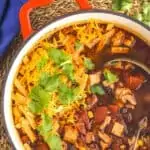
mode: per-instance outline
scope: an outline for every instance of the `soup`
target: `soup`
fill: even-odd
[[[149,53],[150,47],[137,37],[126,31],[111,24],[102,24],[101,22],[90,20],[88,23],[72,25],[59,30],[38,42],[36,45],[24,58],[17,73],[14,83],[12,94],[12,103],[14,123],[25,149],[41,150],[101,150],[110,149],[115,150],[119,149],[124,150],[134,147],[135,139],[139,126],[138,126],[143,117],[147,118],[146,126],[141,131],[136,146],[136,150],[146,149],[150,149],[150,97],[149,76],[142,70],[133,64],[119,61],[115,63],[105,66],[105,62],[114,58],[121,56],[136,59],[150,67],[150,57]]]

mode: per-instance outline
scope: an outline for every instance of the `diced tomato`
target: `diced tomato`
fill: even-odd
[[[97,107],[95,113],[95,122],[98,123],[102,123],[100,122],[104,121],[105,117],[107,116],[108,108],[103,106],[101,107]]]
[[[109,105],[108,108],[111,112],[111,113],[115,114],[119,111],[119,107],[116,105]]]

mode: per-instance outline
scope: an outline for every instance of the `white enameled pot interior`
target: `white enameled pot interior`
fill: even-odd
[[[15,60],[10,69],[6,82],[4,92],[4,118],[6,123],[6,127],[8,131],[8,133],[14,145],[17,150],[22,150],[24,149],[21,141],[15,128],[12,115],[12,109],[11,94],[13,82],[15,76],[18,68],[23,58],[36,42],[40,39],[45,35],[51,31],[55,30],[55,28],[58,28],[67,24],[71,24],[75,22],[85,21],[90,19],[94,19],[99,20],[110,23],[113,23],[123,27],[130,30],[131,31],[140,35],[150,43],[150,31],[139,24],[132,20],[119,15],[114,14],[105,12],[93,11],[90,12],[80,12],[82,13],[73,14],[57,20],[48,25],[37,33],[31,38],[28,41],[22,48],[20,52],[17,56]]]

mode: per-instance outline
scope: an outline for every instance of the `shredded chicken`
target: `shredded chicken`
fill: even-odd
[[[121,100],[123,103],[127,103],[128,102],[133,105],[136,105],[136,100],[134,95],[130,89],[123,87],[119,88],[117,88],[115,92],[115,96],[117,100]]]
[[[105,80],[102,82],[104,86],[109,88],[113,90],[114,90],[114,86],[115,88],[114,83],[111,83],[106,80]]]
[[[88,109],[94,108],[92,107],[95,106],[98,101],[98,97],[96,95],[93,95],[89,96],[86,100],[88,105]]]
[[[135,109],[135,105],[127,104],[125,104],[126,108],[133,109]]]

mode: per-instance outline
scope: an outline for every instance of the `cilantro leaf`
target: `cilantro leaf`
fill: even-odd
[[[59,75],[55,75],[51,76],[49,74],[44,72],[43,74],[42,72],[42,74],[39,81],[39,84],[42,88],[43,86],[43,90],[44,89],[47,91],[52,92],[56,90],[59,84]]]
[[[59,89],[59,98],[61,103],[65,105],[67,105],[73,102],[77,99],[78,95],[77,97],[78,93],[78,88],[70,88],[65,85],[66,84],[61,84],[60,88]]]
[[[117,75],[111,72],[110,70],[106,69],[105,69],[103,73],[104,74],[104,78],[110,83],[114,83],[118,81],[118,79]]]
[[[48,53],[49,57],[58,65],[60,65],[65,62],[71,59],[71,57],[61,50],[56,48],[51,48]]]
[[[28,107],[30,111],[34,113],[38,113],[42,112],[43,108],[43,106],[37,101],[33,100],[29,103]]]
[[[52,120],[51,119],[47,114],[43,113],[42,116],[42,121],[41,125],[36,129],[39,131],[40,135],[41,135],[46,138],[49,136],[49,131],[52,130]]]
[[[85,58],[84,61],[84,65],[87,70],[93,70],[95,68],[95,64],[92,62],[90,58]]]
[[[39,125],[37,129],[40,134],[41,135],[42,135],[44,139],[51,149],[52,150],[62,150],[62,143],[60,137],[56,135],[52,135],[51,133],[52,129],[52,120],[47,114],[43,113],[42,116],[42,122],[40,126]]]
[[[38,70],[41,70],[48,62],[48,58],[45,56],[44,55],[38,63],[37,66]]]
[[[70,80],[74,80],[74,76],[73,72],[74,74],[74,69],[72,64],[70,63],[68,64],[63,65],[63,68],[62,68],[64,72],[68,77]]]
[[[91,92],[95,94],[102,95],[106,94],[105,93],[104,88],[103,90],[102,86],[98,85],[93,85],[91,88]]]
[[[58,67],[61,67],[66,75],[67,75],[69,79],[74,80],[73,74],[73,70],[74,70],[73,68],[73,64],[71,64],[72,60],[70,55],[67,54],[61,50],[55,48],[51,48],[49,52],[49,57],[58,65],[60,66]]]
[[[50,74],[46,72],[42,72],[42,73],[39,80],[39,85],[44,88],[45,88],[49,80],[50,76]]]
[[[83,44],[79,42],[81,41],[77,40],[75,43],[75,50],[81,50],[79,49],[83,48]]]
[[[49,136],[47,140],[46,140],[51,150],[62,150],[62,142],[59,136],[55,135],[50,135],[52,136]]]
[[[129,11],[132,7],[132,0],[113,0],[112,5],[112,9],[115,10]]]
[[[37,86],[33,88],[32,89],[29,95],[29,96],[32,100],[29,104],[29,109],[34,113],[39,113],[47,106],[50,99],[50,97],[49,93],[48,93],[39,86]]]

